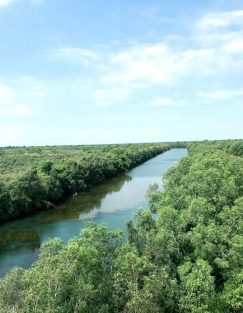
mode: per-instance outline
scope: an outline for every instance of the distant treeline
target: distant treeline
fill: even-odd
[[[0,148],[0,223],[27,213],[51,207],[61,199],[77,192],[86,190],[92,186],[106,179],[126,171],[163,152],[169,149],[171,145],[165,144],[129,144],[125,145],[107,145],[85,146],[66,146],[44,147],[10,147]]]
[[[159,191],[156,184],[150,186],[146,195],[150,210],[139,209],[134,217],[126,223],[127,231],[127,243],[122,242],[122,231],[108,231],[106,226],[89,222],[81,233],[81,238],[72,238],[66,246],[58,239],[54,239],[42,244],[38,261],[29,269],[13,268],[0,282],[0,312],[23,313],[146,313],[238,313],[243,312],[243,167],[242,140],[237,141],[210,141],[187,143],[189,154],[168,170],[163,178],[164,190]]]

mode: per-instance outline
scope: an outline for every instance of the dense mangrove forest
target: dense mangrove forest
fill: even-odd
[[[0,148],[0,223],[16,217],[47,208],[53,207],[59,201],[65,197],[72,195],[78,192],[86,190],[92,186],[118,174],[126,171],[163,152],[168,150],[174,144],[128,144],[126,145],[104,145],[82,146],[30,147],[10,147]]]
[[[146,196],[149,209],[139,209],[126,223],[127,236],[125,242],[122,230],[109,230],[107,225],[87,221],[86,228],[82,230],[79,237],[72,238],[66,245],[58,237],[42,244],[38,260],[28,269],[17,267],[8,272],[0,282],[0,312],[37,313],[43,312],[54,313],[88,312],[103,313],[129,312],[216,313],[228,312],[239,313],[243,311],[243,140],[206,141],[200,142],[126,145],[58,147],[0,148],[1,157],[0,214],[2,222],[29,212],[53,205],[62,198],[89,187],[141,163],[148,159],[173,147],[187,147],[189,156],[182,157],[176,165],[171,167],[161,179],[162,191],[157,184],[149,185]]]

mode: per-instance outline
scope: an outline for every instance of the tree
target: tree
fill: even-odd
[[[22,295],[23,287],[22,278],[24,274],[24,270],[22,268],[16,267],[15,267],[3,278],[5,279],[0,280],[0,312],[3,313],[10,312],[14,313],[21,312],[22,302]]]
[[[205,261],[201,259],[197,259],[195,264],[191,263],[190,261],[186,262],[178,268],[179,273],[181,282],[180,288],[181,296],[179,302],[179,307],[181,312],[199,313],[203,313],[214,312],[212,306],[213,299],[215,294],[214,289],[214,280],[211,275],[212,269],[209,264]]]

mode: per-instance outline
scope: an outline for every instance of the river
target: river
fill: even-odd
[[[165,171],[170,167],[176,164],[181,157],[187,155],[187,149],[172,149],[150,160],[126,173],[108,180],[90,189],[89,192],[81,193],[74,197],[65,200],[54,209],[33,214],[27,217],[8,222],[0,226],[0,277],[2,277],[7,271],[16,266],[27,268],[37,259],[41,243],[51,238],[59,237],[66,243],[71,237],[80,235],[80,231],[84,226],[84,221],[91,219],[96,222],[103,222],[107,223],[109,229],[114,229],[119,228],[125,231],[125,223],[139,207],[147,209],[147,204],[145,198],[145,194],[149,185],[157,182],[162,190],[162,177]]]

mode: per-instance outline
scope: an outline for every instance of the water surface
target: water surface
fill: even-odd
[[[170,167],[176,164],[181,157],[187,155],[187,149],[172,149],[150,160],[128,172],[108,180],[92,188],[87,192],[78,194],[80,195],[67,199],[55,208],[48,211],[44,211],[30,216],[12,221],[0,226],[0,277],[2,277],[7,271],[15,266],[19,266],[27,268],[37,259],[41,243],[51,238],[59,237],[66,243],[71,237],[80,235],[80,231],[84,226],[84,221],[91,219],[97,222],[103,222],[107,223],[109,229],[114,229],[119,228],[125,231],[125,223],[139,207],[147,208],[147,204],[145,198],[145,194],[149,185],[157,182],[162,189],[162,177],[165,171]]]

